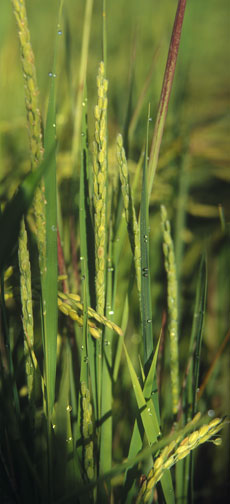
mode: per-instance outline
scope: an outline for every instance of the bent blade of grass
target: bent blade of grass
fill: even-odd
[[[133,388],[136,398],[145,433],[150,446],[154,443],[156,443],[157,437],[160,433],[158,423],[155,424],[157,417],[152,416],[151,408],[147,404],[137,376],[134,369],[131,361],[128,354],[125,344],[124,343],[124,348],[129,370],[132,382]],[[175,502],[174,493],[170,471],[166,471],[161,480],[162,488],[166,502],[167,504],[171,504]],[[157,365],[155,360],[153,366]]]
[[[155,174],[157,166],[162,138],[166,119],[169,101],[172,88],[178,53],[179,47],[186,4],[186,0],[178,0],[178,5],[173,28],[172,33],[166,66],[158,109],[152,141],[149,164],[149,170],[148,197],[150,198]]]
[[[83,489],[73,492],[72,497],[78,496],[82,496],[86,495],[89,491],[95,487],[104,480],[111,479],[115,476],[124,472],[128,468],[133,466],[144,460],[151,455],[155,455],[173,442],[175,446],[180,442],[188,435],[193,431],[195,426],[198,427],[206,425],[209,419],[208,420],[207,416],[202,419],[200,414],[198,414],[182,429],[166,436],[162,440],[155,443],[150,447],[145,448],[135,457],[129,460],[116,465],[112,468],[110,472],[100,477],[88,485],[85,485]],[[216,430],[218,431],[224,427],[230,420],[223,418],[218,419]],[[58,499],[57,504],[63,504],[69,502],[73,502],[69,498]],[[210,437],[213,436],[213,430],[215,430],[214,425],[212,428],[212,432],[210,432]],[[207,435],[207,441],[209,436]]]
[[[159,339],[154,355],[149,372],[144,384],[143,391],[144,396],[146,400],[147,405],[150,409],[151,415],[155,424],[156,440],[160,433],[158,416],[156,415],[155,408],[152,401],[152,390],[154,379],[156,372],[156,366],[157,358],[159,347],[160,339]],[[137,418],[134,425],[133,432],[130,444],[128,456],[128,460],[134,458],[141,449],[143,445],[143,428]],[[123,495],[126,503],[127,504],[132,501],[135,491],[135,479],[137,476],[137,470],[136,465],[127,470],[125,474]]]
[[[116,465],[115,465],[110,472],[102,476],[79,491],[77,495],[85,495],[91,489],[95,487],[104,480],[110,479],[123,472],[128,468],[133,466],[144,460],[150,455],[156,456],[155,455],[166,447],[167,447],[167,451],[178,446],[191,432],[193,435],[194,428],[199,429],[199,438],[203,437],[202,442],[200,438],[199,444],[205,442],[226,425],[230,421],[225,418],[218,418],[208,423],[210,419],[206,416],[202,418],[200,412],[183,428],[164,437],[162,440],[155,443],[150,447],[145,448],[134,458]],[[64,498],[57,501],[56,504],[64,504],[70,500]],[[190,446],[191,451],[199,445],[194,444]],[[72,498],[77,494],[74,491]],[[187,438],[185,442],[189,442]],[[203,427],[202,432],[200,429]]]

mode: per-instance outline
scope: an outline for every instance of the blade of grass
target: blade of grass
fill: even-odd
[[[132,382],[133,388],[136,398],[145,433],[150,446],[155,443],[159,434],[159,426],[155,422],[157,417],[152,415],[151,409],[146,401],[138,379],[127,351],[124,343],[124,348],[127,361]],[[167,504],[174,503],[175,501],[174,496],[174,492],[170,472],[166,471],[163,476],[161,480],[162,488],[164,494],[165,500]]]
[[[80,133],[81,122],[82,116],[82,108],[83,96],[86,78],[86,74],[88,57],[88,51],[89,43],[91,28],[91,21],[93,6],[93,0],[87,0],[85,8],[85,13],[83,30],[82,43],[81,58],[79,74],[79,80],[77,93],[77,97],[74,117],[75,117],[73,138],[72,149],[73,171],[73,176],[76,178],[75,168],[76,166],[79,147]]]
[[[59,389],[58,399],[55,405],[53,417],[52,415],[54,432],[55,444],[58,455],[55,466],[55,495],[58,496],[64,495],[69,492],[66,485],[67,473],[67,462],[68,448],[72,441],[67,436],[68,415],[70,414],[69,397],[69,358],[67,346],[68,344],[67,340],[64,340],[61,352],[61,377]]]
[[[153,353],[152,315],[151,300],[151,286],[149,262],[149,207],[147,189],[148,147],[149,122],[150,114],[150,105],[148,111],[147,124],[145,158],[143,168],[142,190],[141,197],[140,224],[141,263],[141,304],[142,326],[142,334],[144,349],[144,370],[146,376],[150,366]]]
[[[56,175],[56,155],[55,151],[56,141],[56,64],[58,49],[58,43],[60,38],[57,30],[54,51],[54,57],[52,74],[50,76],[51,80],[46,125],[44,134],[45,160],[47,159],[47,153],[52,151],[52,155],[49,161],[49,172],[45,174],[44,182],[45,184],[46,209],[46,270],[42,280],[43,323],[44,333],[44,349],[45,369],[46,383],[47,405],[47,414],[50,420],[54,403],[56,367],[57,329],[57,316],[58,312],[57,308],[58,276],[57,245],[57,198]],[[62,0],[59,1],[58,20],[57,26],[59,26],[62,12]]]
[[[193,321],[191,341],[196,340],[195,355],[195,359],[193,373],[193,392],[192,413],[192,417],[197,411],[197,395],[199,379],[199,372],[202,340],[204,325],[204,319],[206,307],[207,287],[207,260],[205,255],[202,256],[200,267],[198,281],[197,291],[196,296],[195,309]]]
[[[189,421],[194,413],[197,409],[197,392],[199,376],[199,370],[201,346],[203,331],[205,308],[206,304],[207,282],[206,258],[203,254],[201,261],[198,276],[195,305],[193,318],[193,322],[190,341],[189,353],[190,359],[194,354],[195,358],[193,365],[190,365],[188,373],[187,386],[184,392],[184,399],[183,399],[185,411],[185,422]],[[178,498],[183,496],[185,502],[191,501],[193,490],[193,467],[192,454],[189,462],[184,460],[184,465],[180,464],[176,470],[176,494]]]
[[[153,418],[155,426],[156,438],[160,435],[159,423],[156,415],[154,406],[152,400],[152,388],[156,371],[156,366],[157,358],[159,347],[160,339],[159,339],[154,356],[152,360],[148,375],[145,381],[144,385],[143,392],[148,408],[150,408],[151,415]],[[143,428],[138,419],[136,419],[134,426],[131,440],[129,448],[128,459],[134,458],[137,454],[143,447]],[[137,467],[135,466],[126,471],[125,476],[124,483],[123,498],[127,504],[132,502],[133,497],[135,493],[136,480],[137,474]]]
[[[106,327],[103,335],[102,348],[103,357],[102,366],[102,391],[101,395],[102,399],[101,406],[101,425],[100,448],[99,473],[104,474],[110,470],[112,466],[112,336],[111,331]],[[109,246],[107,273],[106,311],[106,316],[111,316],[111,312],[113,288],[111,265],[112,240],[111,238],[112,226],[110,226]],[[108,498],[110,494],[110,488],[107,488],[106,491]],[[104,491],[101,497],[102,498]]]
[[[57,338],[58,309],[57,304],[58,282],[57,232],[57,197],[56,174],[56,155],[55,151],[56,139],[56,65],[59,39],[60,39],[57,28],[54,49],[54,56],[50,87],[48,108],[44,138],[44,144],[45,152],[44,159],[46,159],[48,152],[52,149],[52,157],[50,161],[50,171],[46,173],[44,178],[46,205],[46,267],[42,279],[42,319],[45,386],[44,406],[47,419],[47,436],[48,458],[48,493],[47,497],[52,503],[54,487],[53,484],[52,439],[51,422],[55,396],[56,370]],[[59,28],[62,12],[62,0],[60,0],[58,7],[57,25]]]

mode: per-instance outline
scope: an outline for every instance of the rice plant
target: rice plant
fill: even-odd
[[[172,35],[165,29],[168,55],[164,70],[155,46],[150,71],[143,75],[138,97],[134,101],[137,34],[134,38],[129,83],[125,90],[120,89],[115,121],[116,79],[122,76],[122,59],[118,56],[114,73],[112,42],[117,44],[122,3],[85,1],[84,6],[55,0],[47,6],[46,22],[52,25],[49,41],[50,66],[46,74],[47,91],[39,95],[39,72],[47,55],[37,61],[34,55],[33,8],[27,0],[12,0],[10,4],[15,46],[21,66],[18,70],[17,84],[24,93],[23,130],[28,132],[28,139],[23,138],[23,161],[20,161],[20,127],[14,146],[14,160],[10,151],[15,131],[0,119],[2,167],[0,221],[1,240],[0,251],[1,288],[0,293],[0,492],[1,502],[24,503],[168,503],[214,502],[221,487],[227,496],[228,435],[229,429],[228,405],[225,399],[228,381],[229,327],[229,289],[227,285],[229,246],[229,209],[223,188],[218,204],[203,201],[207,179],[205,164],[211,162],[210,173],[220,183],[229,177],[224,156],[217,176],[213,155],[209,138],[210,131],[201,133],[200,119],[194,118],[194,125],[182,118],[191,111],[188,77],[189,30],[193,29],[194,9],[184,0],[178,0],[169,24]],[[82,19],[82,39],[78,38],[73,19]],[[202,236],[201,225],[205,216],[209,232]],[[226,118],[222,115],[214,134],[220,131]],[[197,181],[194,164],[199,162],[202,168]],[[78,47],[78,75],[74,55],[74,44]],[[210,476],[202,468],[209,456]],[[154,84],[153,65],[160,68]],[[111,38],[117,22],[117,41]],[[218,313],[212,328],[212,310]],[[182,77],[175,79],[176,64]],[[137,1],[132,3],[141,19]],[[120,37],[123,45],[126,40],[124,30]],[[3,49],[11,50],[9,39]],[[173,105],[170,109],[170,97],[174,91]],[[163,13],[171,3],[165,0]],[[144,60],[149,62],[148,50]]]

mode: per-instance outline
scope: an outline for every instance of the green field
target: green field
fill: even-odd
[[[230,264],[230,187],[229,108],[230,56],[229,48],[230,10],[228,0],[187,1],[175,69],[169,55],[174,53],[179,22],[174,24],[177,4],[181,9],[186,0],[133,0],[128,2],[104,0],[13,0],[0,5],[0,309],[0,501],[4,503],[100,504],[131,503],[203,504],[227,502],[229,491],[229,460]]]

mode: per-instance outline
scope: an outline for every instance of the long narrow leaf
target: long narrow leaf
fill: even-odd
[[[140,228],[141,258],[141,302],[142,324],[142,332],[144,348],[144,366],[145,374],[146,376],[150,365],[153,349],[152,319],[151,294],[150,276],[149,259],[149,205],[147,189],[148,143],[148,131],[149,127],[150,107],[148,113],[146,140],[146,144],[145,159],[143,167],[142,193],[141,198]]]

